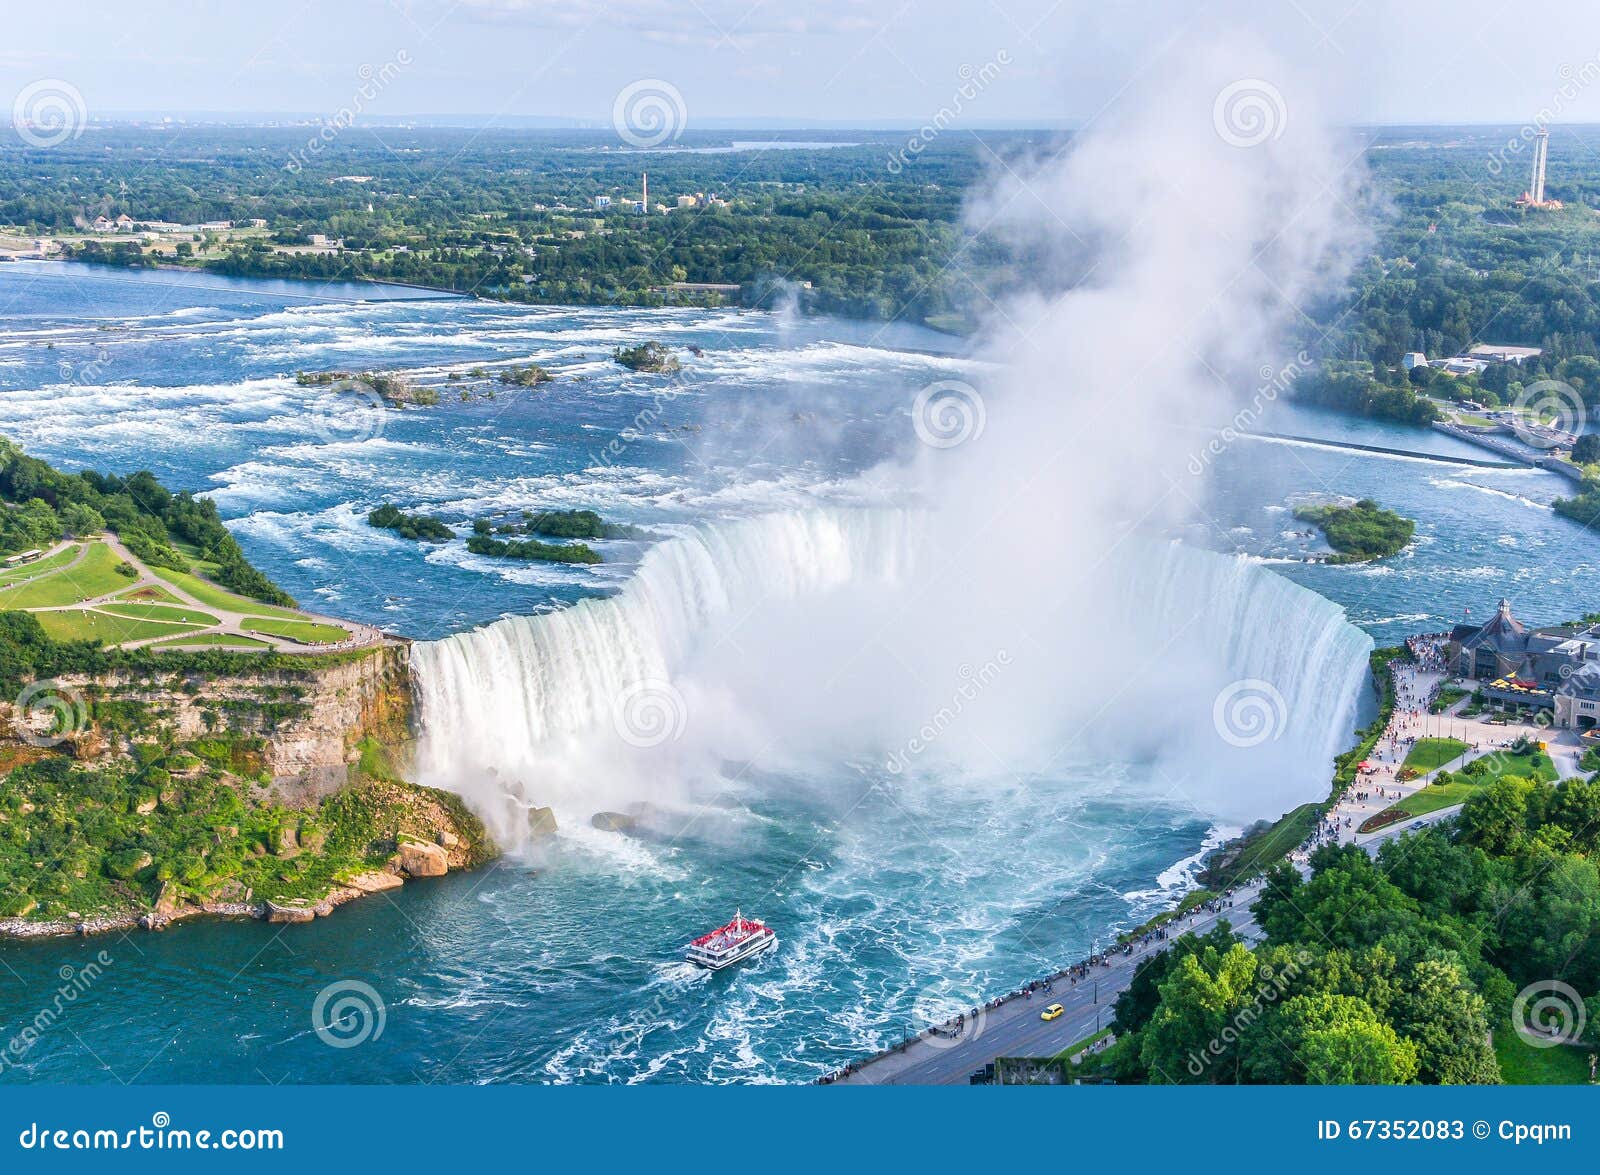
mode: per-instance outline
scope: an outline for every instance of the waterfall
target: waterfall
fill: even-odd
[[[915,770],[1035,771],[1109,757],[1146,766],[1153,791],[1214,814],[1254,819],[1323,793],[1333,757],[1348,738],[1370,641],[1331,602],[1257,565],[1168,543],[1131,542],[1104,567],[1061,581],[1017,572],[1002,601],[971,596],[960,562],[933,548],[920,513],[894,510],[816,510],[702,525],[653,547],[620,593],[547,614],[506,619],[411,650],[421,719],[419,774],[424,782],[462,792],[509,844],[523,839],[520,809],[553,803],[564,823],[631,802],[683,800],[688,782],[715,773],[726,760],[829,763],[857,756]]]

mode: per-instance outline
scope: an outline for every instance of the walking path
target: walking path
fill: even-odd
[[[310,643],[245,627],[276,619],[258,612],[223,608],[204,602],[173,581],[157,575],[110,531],[99,539],[86,541],[77,557],[61,567],[52,568],[18,583],[30,583],[55,575],[67,574],[81,563],[97,540],[109,548],[118,558],[136,569],[136,576],[113,591],[79,601],[30,609],[34,612],[92,612],[114,622],[130,619],[104,610],[105,605],[146,604],[192,610],[215,621],[198,628],[180,621],[140,616],[140,624],[171,625],[172,633],[153,635],[123,642],[118,647],[130,650],[183,637],[195,637],[195,644],[163,644],[164,649],[198,649],[223,647],[202,638],[219,636],[239,638],[240,647],[251,651],[264,645],[275,651],[288,653],[325,652],[369,646],[388,639],[374,626],[323,616],[300,609],[284,609],[294,613],[296,622],[322,624],[340,628],[351,635],[338,642]],[[159,598],[140,601],[129,597],[143,588],[159,594]],[[43,557],[49,557],[69,544],[59,544]],[[280,611],[272,605],[262,605],[265,612]]]
[[[1370,845],[1391,831],[1421,821],[1428,824],[1460,810],[1457,804],[1373,833],[1361,834],[1359,828],[1369,818],[1428,786],[1442,770],[1457,771],[1469,761],[1508,749],[1520,739],[1544,743],[1560,778],[1576,776],[1583,748],[1575,732],[1524,724],[1488,721],[1485,717],[1461,715],[1471,696],[1460,699],[1438,715],[1428,709],[1441,686],[1452,680],[1441,651],[1444,634],[1433,634],[1408,641],[1417,661],[1392,663],[1397,704],[1389,724],[1367,761],[1372,765],[1341,798],[1312,839],[1291,855],[1303,867],[1312,849],[1330,841]],[[1397,777],[1405,759],[1420,738],[1454,738],[1470,748],[1457,759],[1404,782]]]

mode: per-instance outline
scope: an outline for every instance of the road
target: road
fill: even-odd
[[[1109,966],[1092,966],[1090,976],[1076,982],[1056,981],[1053,992],[1010,997],[999,1007],[985,1010],[975,1031],[970,1021],[963,1035],[953,1040],[926,1032],[895,1053],[864,1063],[834,1084],[965,1084],[971,1074],[1001,1056],[1052,1057],[1110,1024],[1114,1000],[1127,986],[1139,964],[1185,934],[1205,934],[1224,920],[1247,942],[1257,943],[1262,935],[1250,908],[1261,893],[1260,883],[1235,890],[1231,906],[1215,912],[1196,911],[1169,924],[1169,938],[1127,955],[1115,954]],[[1413,821],[1356,839],[1363,849],[1375,856],[1381,844],[1405,833]],[[1058,1020],[1041,1021],[1040,1012],[1052,1002],[1060,1002],[1066,1010]],[[1455,815],[1458,805],[1419,818],[1426,825]]]
[[[1056,980],[1053,993],[1036,992],[1030,997],[1013,997],[997,1008],[986,1009],[975,1024],[970,1019],[963,1036],[953,1040],[926,1032],[905,1045],[903,1050],[863,1065],[839,1081],[844,1084],[959,1084],[999,1056],[1051,1057],[1108,1025],[1116,996],[1127,986],[1139,962],[1171,944],[1173,936],[1127,955],[1115,954],[1109,965],[1090,967],[1091,974],[1074,984],[1067,980]],[[1206,933],[1220,921],[1228,921],[1235,931],[1254,941],[1260,934],[1247,908],[1260,893],[1258,885],[1235,891],[1233,906],[1214,912],[1196,911],[1169,924],[1169,932]],[[1040,1012],[1052,1002],[1060,1002],[1066,1010],[1058,1020],[1041,1021]]]

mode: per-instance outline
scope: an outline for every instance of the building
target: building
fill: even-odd
[[[126,214],[120,214],[116,219],[114,223],[115,232],[132,232],[135,226],[134,220]]]
[[[1600,715],[1600,627],[1531,629],[1512,615],[1509,600],[1500,600],[1495,615],[1483,624],[1460,624],[1452,631],[1446,653],[1455,674],[1479,682],[1486,697],[1500,703],[1554,711],[1556,725],[1588,730]]]
[[[93,232],[104,233],[114,231],[114,222],[102,215],[96,217],[92,225]]]
[[[1457,376],[1477,374],[1489,366],[1487,360],[1461,356],[1434,361],[1429,365],[1446,375]]]
[[[1469,349],[1468,357],[1485,361],[1510,363],[1520,366],[1525,360],[1537,357],[1542,354],[1542,348],[1487,344],[1477,344]]]
[[[1455,672],[1462,677],[1481,681],[1516,680],[1552,689],[1570,676],[1574,666],[1590,662],[1600,663],[1600,625],[1577,631],[1563,628],[1530,629],[1512,615],[1509,600],[1500,600],[1495,615],[1483,624],[1460,624],[1451,632],[1449,648]]]
[[[593,197],[593,206],[596,210],[608,208],[612,202],[612,198],[607,195],[598,195]]]
[[[1560,727],[1592,732],[1600,722],[1600,664],[1590,662],[1580,666],[1555,690],[1554,709],[1556,725]]]
[[[1428,360],[1424,352],[1417,351],[1405,353],[1401,362],[1404,370],[1409,371],[1418,367],[1424,367],[1428,365]]]

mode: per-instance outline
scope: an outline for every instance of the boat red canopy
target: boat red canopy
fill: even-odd
[[[691,946],[706,947],[715,941],[731,944],[768,929],[758,920],[742,918],[742,914],[736,914],[735,920],[692,941]]]

